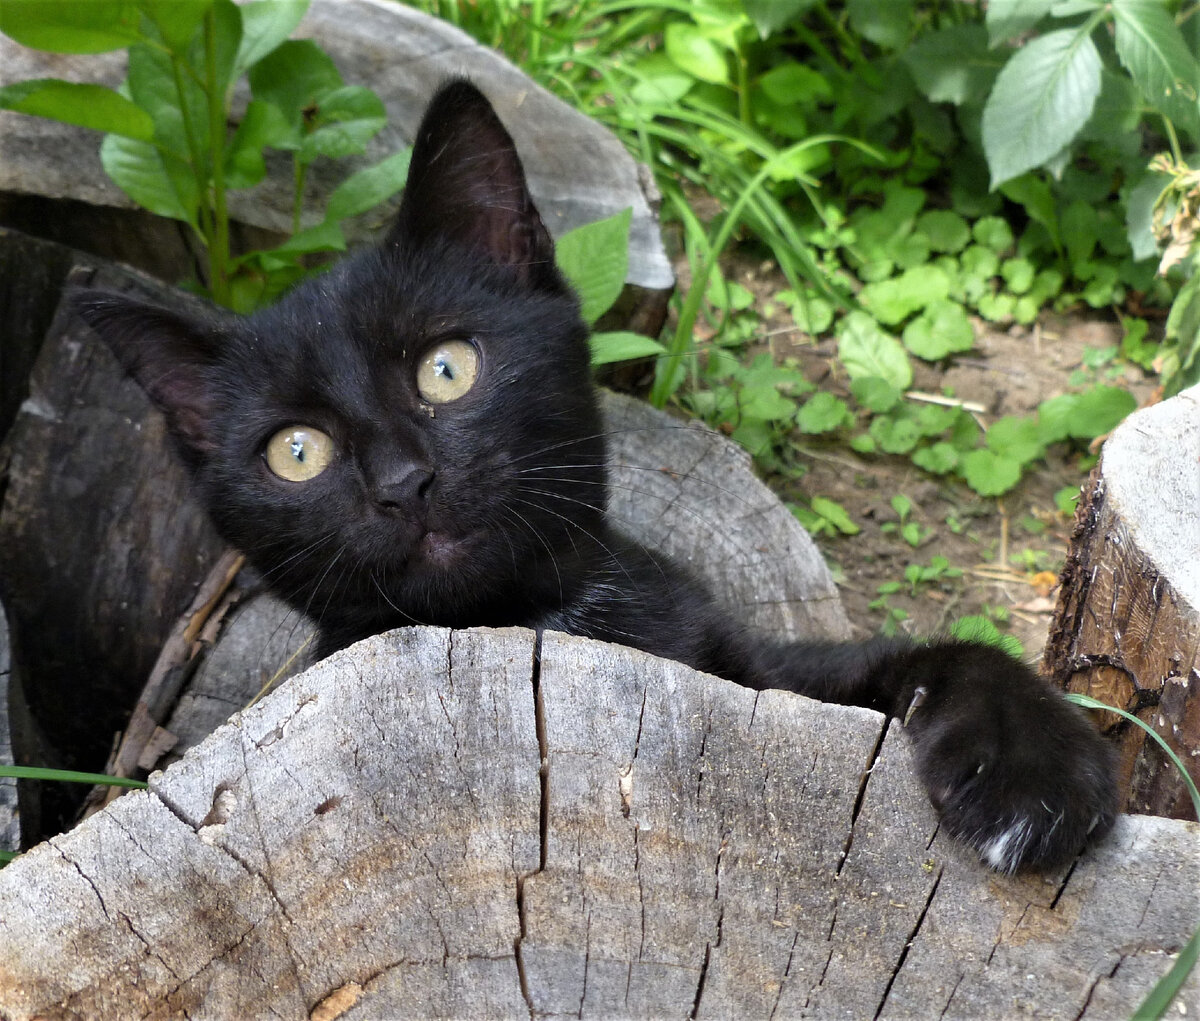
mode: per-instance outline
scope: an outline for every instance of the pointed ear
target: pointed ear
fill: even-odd
[[[163,412],[189,466],[193,468],[216,447],[214,424],[214,389],[211,371],[217,356],[217,334],[208,324],[119,293],[94,290],[76,290],[69,295],[70,306],[109,346],[127,372],[142,386],[155,406]]]
[[[398,217],[388,239],[389,243],[420,242],[439,236],[464,245],[494,263],[516,267],[527,282],[556,282],[553,243],[532,201],[513,141],[483,94],[467,80],[456,79],[441,88],[433,98],[418,129],[407,184]]]

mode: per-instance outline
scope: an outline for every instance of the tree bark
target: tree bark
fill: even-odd
[[[1200,783],[1200,386],[1130,416],[1105,443],[1102,458],[1080,500],[1056,613],[1045,655],[1045,670],[1065,689],[1086,694],[1135,714],[1164,738]],[[1158,746],[1143,730],[1109,713],[1105,725],[1120,743],[1123,786],[1128,790],[1127,811],[1193,819],[1194,810],[1183,780]]]
[[[0,871],[0,1011],[6,1018],[186,1017],[696,1017],[1127,1016],[1184,943],[1200,909],[1200,847],[1193,824],[1124,816],[1113,835],[1058,876],[1008,879],[985,872],[962,847],[945,841],[911,770],[904,736],[870,711],[824,705],[785,693],[752,691],[622,647],[518,630],[453,632],[410,627],[360,643],[298,676],[223,727],[151,784]],[[1180,1002],[1195,1003],[1200,987],[1193,977]]]

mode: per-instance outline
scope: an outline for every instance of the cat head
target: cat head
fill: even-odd
[[[586,329],[575,298],[555,267],[553,244],[531,199],[513,142],[483,95],[466,81],[453,81],[436,94],[419,128],[402,205],[386,240],[298,287],[273,307],[246,318],[215,310],[202,317],[183,315],[112,293],[77,291],[72,303],[161,410],[205,505],[224,538],[247,555],[279,593],[348,640],[401,623],[477,624],[517,622],[524,603],[534,606],[570,596],[562,590],[581,540],[600,530],[604,500],[604,448],[590,376]]]

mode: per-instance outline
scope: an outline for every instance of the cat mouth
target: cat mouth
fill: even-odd
[[[458,536],[442,531],[431,530],[426,532],[416,545],[417,560],[421,563],[444,568],[454,566],[466,556],[470,545],[470,536]]]

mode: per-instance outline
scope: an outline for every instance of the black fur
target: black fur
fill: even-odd
[[[991,647],[964,643],[913,644],[902,640],[778,645],[741,631],[684,572],[619,535],[605,520],[605,444],[589,371],[587,335],[575,297],[554,267],[552,243],[534,207],[512,142],[482,94],[460,80],[438,92],[420,128],[402,208],[383,247],[359,253],[256,316],[189,319],[109,293],[80,292],[74,304],[163,410],[204,502],[225,539],[246,553],[279,594],[320,622],[322,654],[391,627],[414,623],[550,628],[627,644],[757,688],[781,688],[836,702],[867,706],[906,720],[920,773],[946,826],[1000,870],[1062,863],[1112,823],[1115,811],[1112,752],[1084,717],[1026,668]],[[482,357],[478,383],[455,402],[427,405],[415,389],[416,362],[432,345],[450,339],[470,339]],[[299,422],[332,436],[338,456],[325,471],[306,483],[283,482],[268,469],[263,452],[271,435]]]

